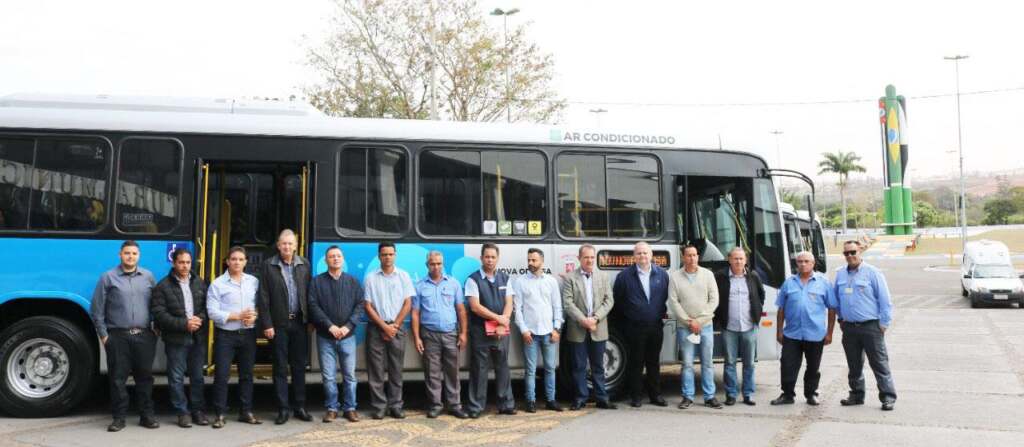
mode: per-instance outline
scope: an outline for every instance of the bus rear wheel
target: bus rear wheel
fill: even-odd
[[[93,339],[72,323],[64,319],[52,317],[31,317],[13,324],[0,335],[0,408],[11,416],[28,418],[57,416],[71,410],[87,396],[96,375],[96,353],[88,342]]]

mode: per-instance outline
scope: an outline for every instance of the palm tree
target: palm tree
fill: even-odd
[[[853,152],[845,152],[840,150],[834,153],[822,153],[824,159],[819,162],[819,175],[830,173],[838,174],[839,178],[838,186],[840,190],[843,234],[846,234],[847,228],[846,197],[845,192],[850,172],[866,172],[866,169],[858,163],[861,159],[859,155]]]

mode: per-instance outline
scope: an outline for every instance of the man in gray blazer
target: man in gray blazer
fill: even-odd
[[[596,269],[596,248],[589,244],[583,244],[579,250],[580,267],[565,276],[561,290],[563,303],[563,309],[566,319],[564,337],[573,353],[573,374],[576,391],[571,410],[580,410],[589,398],[589,392],[586,381],[586,374],[588,362],[592,373],[592,381],[598,408],[605,409],[617,409],[616,405],[610,402],[605,383],[604,356],[608,334],[608,323],[606,319],[614,304],[612,289],[606,274]]]

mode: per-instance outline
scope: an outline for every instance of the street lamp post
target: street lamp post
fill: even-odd
[[[783,134],[784,132],[780,130],[776,129],[769,132],[775,135],[777,158],[778,167],[780,168],[782,167],[781,160],[781,155],[779,139],[779,135]]]
[[[511,103],[510,82],[509,59],[508,19],[509,16],[520,12],[520,9],[514,8],[507,10],[502,10],[501,8],[497,8],[489,14],[495,16],[502,16],[504,24],[504,37],[505,43],[504,47],[505,59],[505,93],[507,122],[511,122]]]
[[[960,180],[960,217],[962,248],[962,253],[966,253],[966,243],[967,239],[966,228],[966,208],[965,185],[963,165],[964,160],[962,146],[961,116],[960,97],[959,74],[959,60],[966,59],[970,56],[964,55],[945,56],[944,60],[950,60],[954,61],[956,80],[956,101],[957,119],[958,141]]]
[[[601,126],[601,114],[609,112],[608,111],[608,110],[601,108],[598,108],[594,109],[589,109],[589,112],[595,114],[596,125],[599,129]]]

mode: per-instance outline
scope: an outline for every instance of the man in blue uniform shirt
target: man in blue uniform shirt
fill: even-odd
[[[850,388],[849,396],[841,401],[842,406],[863,405],[865,396],[865,385],[863,371],[863,361],[865,354],[877,381],[882,410],[891,411],[894,407],[896,392],[888,361],[884,335],[892,320],[892,305],[886,280],[878,269],[862,261],[860,242],[853,240],[844,243],[843,253],[848,265],[835,273],[835,294],[838,299],[838,312],[843,335],[842,342],[849,368],[848,380]]]
[[[459,371],[459,351],[464,350],[467,345],[468,318],[462,288],[458,281],[444,273],[444,257],[439,251],[430,251],[426,262],[429,274],[416,283],[416,294],[412,301],[412,330],[417,351],[423,356],[425,384],[430,402],[427,417],[434,418],[439,416],[443,407],[442,389],[447,400],[450,414],[460,419],[468,417],[461,407]]]
[[[771,401],[771,405],[794,404],[795,386],[803,357],[807,358],[807,367],[804,374],[804,395],[809,405],[819,405],[817,393],[820,377],[819,369],[824,346],[831,343],[835,320],[835,309],[837,305],[833,287],[824,275],[814,272],[814,256],[810,252],[804,251],[797,254],[796,259],[798,273],[787,279],[779,291],[776,303],[778,307],[777,322],[777,340],[782,344],[781,365],[781,381],[782,395]]]

